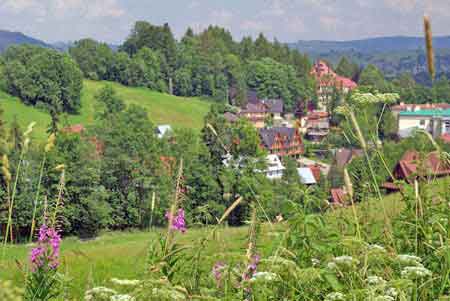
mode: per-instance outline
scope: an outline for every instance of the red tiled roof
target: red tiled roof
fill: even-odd
[[[311,74],[315,76],[316,79],[320,86],[330,86],[334,85],[337,87],[346,88],[350,90],[354,89],[358,86],[354,81],[348,78],[338,75],[323,61],[319,60],[313,67]]]
[[[321,171],[320,166],[316,165],[311,165],[307,166],[309,167],[317,183],[320,181],[321,173]]]
[[[61,130],[62,132],[71,133],[82,133],[85,129],[85,127],[81,124],[76,124],[68,127],[64,128]]]
[[[406,180],[407,182],[411,182],[412,178],[417,175],[421,162],[420,163],[421,158],[419,153],[416,151],[410,151],[412,150],[406,152],[402,158],[397,164],[394,171],[395,176],[400,180]],[[442,160],[438,152],[431,152],[424,157],[423,167],[427,176],[429,174],[439,176],[446,175],[450,175],[450,165]]]
[[[412,110],[435,109],[449,109],[450,107],[450,103],[438,103],[428,104],[430,103],[424,104],[408,104],[403,103],[394,106],[390,109],[393,111],[405,111],[409,109]]]
[[[329,116],[328,112],[316,111],[312,111],[314,112],[309,112],[307,115],[308,120],[313,120],[317,119],[328,118]]]
[[[346,198],[346,194],[343,189],[339,188],[333,188],[335,189],[331,189],[331,199],[334,204],[345,204]]]
[[[443,134],[441,137],[441,138],[444,142],[445,143],[450,143],[450,133],[445,133],[447,134]]]

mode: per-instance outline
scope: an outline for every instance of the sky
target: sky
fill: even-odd
[[[196,33],[211,24],[227,27],[237,39],[248,35],[255,36],[261,32],[271,39],[275,37],[281,42],[293,42],[299,40],[348,40],[372,37],[400,35],[413,36],[422,36],[422,17],[425,13],[431,17],[434,35],[450,35],[450,0],[0,0],[0,29],[22,32],[48,42],[65,41],[72,41],[88,37],[110,43],[122,43],[129,33],[134,23],[140,19],[155,24],[169,23],[178,39],[190,25]]]

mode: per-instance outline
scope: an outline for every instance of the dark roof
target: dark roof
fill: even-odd
[[[250,89],[248,90],[247,91],[247,102],[251,103],[255,103],[259,101],[258,94],[257,96],[257,91]],[[235,104],[235,99],[237,98],[238,94],[238,89],[235,87],[231,87],[229,91],[229,96],[231,100],[232,103]]]
[[[283,113],[283,107],[284,105],[282,100],[280,99],[265,99],[260,101],[267,106],[267,111],[271,113]]]
[[[337,150],[335,155],[336,163],[339,168],[342,168],[352,161],[353,158],[362,156],[364,152],[360,149],[354,149],[342,148]]]
[[[264,128],[259,130],[259,133],[262,141],[266,147],[271,148],[274,142],[277,135],[281,135],[282,137],[286,137],[287,140],[291,142],[294,137],[296,132],[296,128],[280,127],[275,127],[271,128]]]
[[[274,114],[277,113],[281,114],[283,111],[283,101],[280,99],[262,99],[264,100],[259,100],[247,103],[246,107],[242,109],[241,113],[270,113]]]
[[[238,116],[237,115],[230,112],[226,112],[225,114],[224,112],[224,118],[229,122],[236,122],[238,120]]]

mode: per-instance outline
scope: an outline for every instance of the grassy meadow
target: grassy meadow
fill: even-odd
[[[187,98],[174,96],[157,92],[144,88],[133,88],[114,83],[85,80],[82,92],[82,106],[78,115],[69,115],[68,120],[69,124],[79,124],[88,125],[93,122],[97,104],[94,97],[105,84],[111,84],[114,88],[119,96],[124,100],[127,105],[134,104],[141,106],[148,111],[150,120],[155,124],[170,124],[175,128],[191,128],[198,131],[203,125],[203,118],[209,110],[210,105],[207,101],[196,98]],[[4,119],[10,123],[16,115],[20,124],[25,127],[32,121],[36,121],[35,134],[38,139],[46,136],[46,129],[50,122],[50,118],[49,114],[45,112],[24,104],[17,98],[0,91],[0,106],[4,112]]]
[[[70,280],[71,286],[67,288],[70,297],[81,301],[84,292],[88,287],[107,285],[110,278],[131,279],[141,279],[146,270],[146,261],[149,244],[165,229],[156,229],[151,231],[121,232],[106,233],[91,241],[82,241],[71,237],[64,239],[61,249],[62,259],[62,265],[60,269]],[[247,246],[248,227],[240,227],[236,228],[222,227],[216,233],[203,250],[208,261],[203,267],[210,270],[216,261],[236,262],[244,260]],[[16,245],[7,247],[4,259],[0,261],[0,279],[10,279],[18,286],[22,286],[24,280],[19,267],[27,262],[27,254],[33,245]],[[286,224],[274,224],[264,223],[261,227],[257,244],[258,251],[263,256],[273,253],[274,249],[279,246],[280,239],[288,228]],[[357,206],[358,216],[364,215],[364,223],[376,230],[375,223],[382,222],[381,204],[375,200]],[[184,234],[177,234],[177,239],[180,244],[191,246],[200,239],[210,236],[213,228],[191,228]],[[353,215],[351,207],[329,211],[325,215],[325,222],[335,224],[337,228],[343,219],[352,219]],[[390,217],[394,217],[403,208],[397,193],[384,198],[384,205]]]

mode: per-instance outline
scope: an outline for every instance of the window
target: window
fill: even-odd
[[[425,126],[425,120],[420,120],[420,126]]]
[[[450,133],[450,121],[446,121],[445,124],[445,128],[444,129],[445,133]]]

